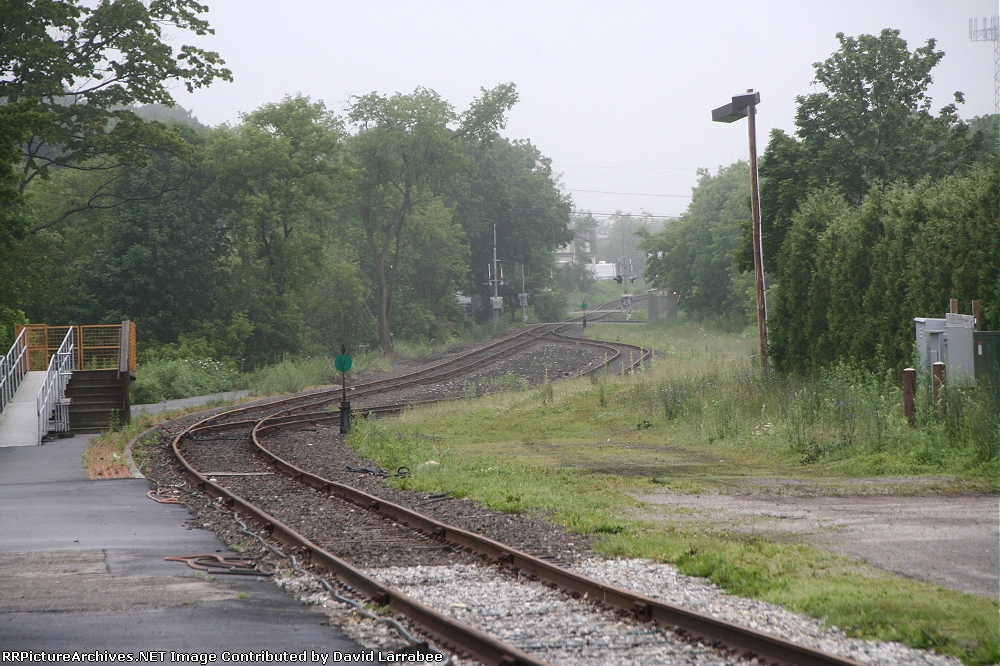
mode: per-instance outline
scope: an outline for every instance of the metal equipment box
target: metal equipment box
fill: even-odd
[[[945,319],[941,319],[917,317],[915,321],[916,343],[920,358],[921,369],[929,374],[933,363],[944,360],[944,352],[943,341],[945,329]]]
[[[658,290],[653,289],[648,291],[648,304],[647,308],[649,320],[666,319],[676,318],[677,314],[677,295],[668,289]]]
[[[974,318],[968,315],[947,314],[945,319],[925,318],[915,318],[916,343],[920,357],[921,368],[929,373],[934,362],[942,362],[946,363],[946,382],[955,386],[970,386],[974,383],[975,373],[973,350],[973,340]]]

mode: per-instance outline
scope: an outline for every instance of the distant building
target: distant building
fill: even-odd
[[[614,279],[618,273],[616,264],[612,263],[608,263],[604,261],[599,261],[601,262],[588,264],[588,267],[593,274],[596,280],[603,280]]]
[[[584,233],[569,243],[557,249],[553,254],[558,266],[577,263],[592,264],[596,258],[598,237],[596,231],[592,230]]]

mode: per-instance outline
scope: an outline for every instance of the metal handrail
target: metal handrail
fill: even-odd
[[[38,437],[39,443],[50,431],[65,432],[69,431],[69,401],[65,396],[66,388],[75,366],[76,327],[70,327],[58,350],[50,360],[45,380],[36,397],[38,420]]]
[[[0,413],[13,398],[28,370],[27,355],[28,348],[27,339],[27,329],[22,329],[8,353],[0,361]]]

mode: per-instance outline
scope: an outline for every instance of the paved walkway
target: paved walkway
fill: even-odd
[[[155,414],[165,411],[204,405],[212,402],[233,401],[250,395],[250,391],[243,390],[171,400],[153,404],[131,405],[131,415],[134,419],[143,413],[150,414]]]
[[[174,652],[215,654],[219,663],[234,663],[221,657],[223,652],[314,652],[321,655],[362,651],[321,614],[297,602],[265,578],[242,576],[202,578],[182,563],[164,562],[164,556],[211,553],[234,557],[213,533],[190,525],[192,516],[183,506],[158,504],[147,498],[148,483],[145,479],[87,480],[81,458],[91,436],[79,435],[38,446],[0,448],[0,578],[4,592],[0,596],[0,643],[4,650],[118,652],[133,653],[156,651]]]
[[[0,414],[0,447],[27,446],[33,446],[38,445],[37,395],[44,382],[46,371],[33,371],[26,374],[12,400]]]

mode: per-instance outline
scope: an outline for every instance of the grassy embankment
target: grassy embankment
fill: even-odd
[[[813,380],[762,377],[748,362],[756,336],[713,333],[692,324],[661,326],[590,326],[590,335],[642,344],[664,354],[652,367],[632,377],[583,379],[412,410],[391,421],[359,424],[350,441],[361,453],[391,468],[435,459],[442,467],[396,483],[429,492],[449,491],[503,511],[538,511],[572,530],[597,536],[596,549],[608,556],[643,557],[676,564],[685,574],[707,577],[730,593],[760,598],[822,619],[854,636],[894,640],[955,655],[970,664],[992,663],[997,655],[998,602],[892,574],[793,540],[769,541],[740,529],[705,525],[674,512],[669,522],[635,497],[662,489],[678,492],[730,492],[754,477],[812,481],[821,492],[865,492],[851,478],[934,475],[939,480],[914,486],[944,490],[997,491],[996,420],[987,395],[957,392],[947,398],[943,420],[934,420],[928,396],[920,394],[920,427],[910,429],[901,416],[901,397],[894,383],[842,367]],[[893,490],[906,492],[906,486],[893,479]]]

